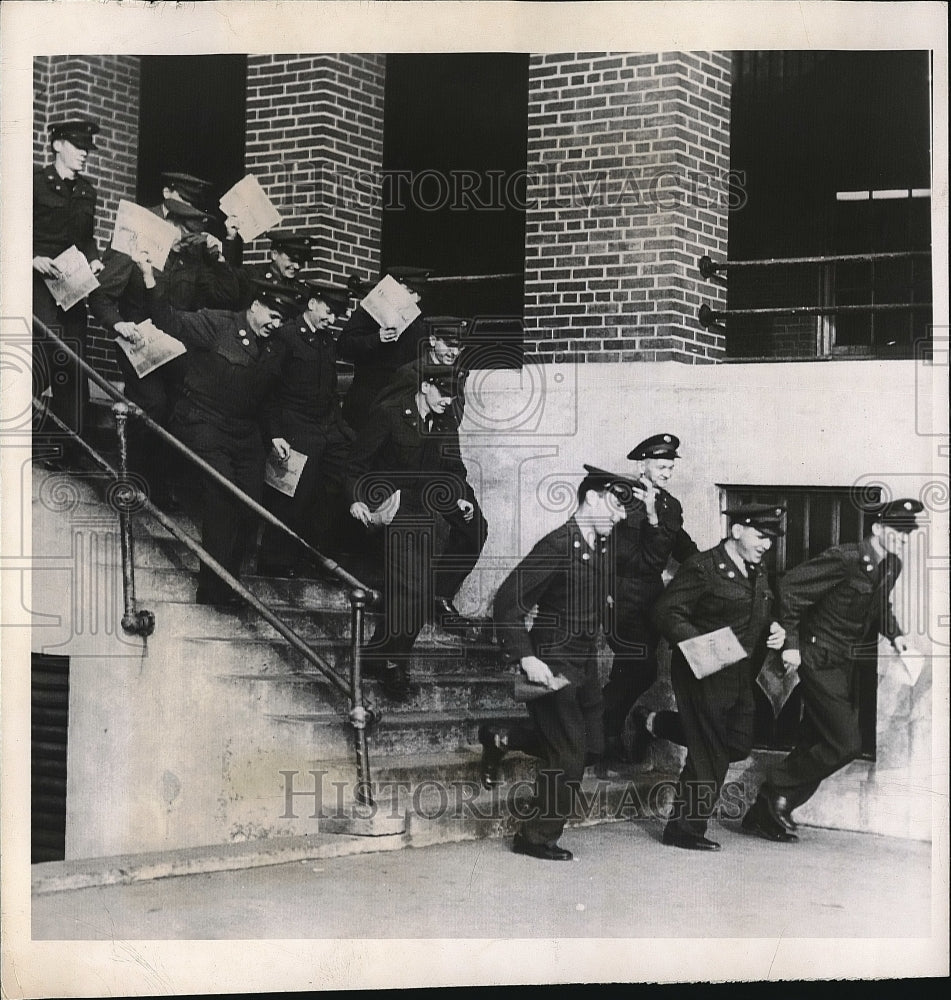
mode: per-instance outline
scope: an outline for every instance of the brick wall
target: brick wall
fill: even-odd
[[[717,361],[723,354],[722,335],[704,330],[695,316],[702,302],[717,308],[726,304],[720,287],[701,278],[695,264],[702,254],[726,257],[728,208],[730,55],[715,53],[579,54],[533,55],[530,67],[525,319],[527,353],[537,361],[572,360],[602,361],[677,360],[692,363]]]
[[[137,163],[139,98],[139,57],[126,55],[72,56],[38,56],[34,61],[34,156],[37,165],[45,165],[51,158],[48,143],[48,123],[58,119],[72,117],[90,118],[99,122],[100,132],[96,139],[98,151],[88,162],[87,175],[98,191],[96,236],[100,249],[104,251],[109,245],[119,198],[135,200]],[[91,327],[88,348],[88,359],[107,375],[115,374],[112,343],[98,328]]]
[[[248,127],[246,156],[247,172],[255,174],[280,212],[285,227],[306,229],[318,237],[316,259],[308,270],[308,276],[340,282],[353,272],[363,277],[375,276],[379,270],[382,210],[380,196],[383,142],[384,55],[328,54],[320,55],[249,55],[247,103]],[[269,243],[264,236],[249,247],[246,259],[250,262],[266,260]]]

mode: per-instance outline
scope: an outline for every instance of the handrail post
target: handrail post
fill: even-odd
[[[113,505],[119,514],[122,569],[124,612],[121,621],[121,628],[128,634],[146,637],[152,634],[155,628],[155,617],[151,611],[136,608],[134,565],[134,546],[131,525],[131,513],[140,506],[138,491],[128,475],[128,451],[127,424],[129,409],[125,403],[118,402],[113,405],[112,410],[115,419],[119,450],[119,474],[115,490],[112,495]]]
[[[355,798],[360,804],[370,806],[374,805],[368,755],[367,736],[367,726],[375,720],[374,712],[367,710],[363,703],[362,678],[362,651],[364,614],[367,601],[367,592],[360,588],[355,588],[350,592],[351,612],[351,703],[350,721],[354,729],[355,748],[357,761],[357,785],[355,791]]]

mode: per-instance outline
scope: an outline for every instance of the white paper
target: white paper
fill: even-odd
[[[375,527],[390,524],[395,516],[400,506],[401,492],[397,490],[381,503],[377,509],[371,512],[370,519],[370,525]]]
[[[394,327],[399,335],[422,313],[406,288],[389,275],[385,275],[360,303],[365,309],[382,327]]]
[[[911,686],[916,685],[924,666],[924,654],[914,647],[908,646],[904,651],[896,654],[896,658],[903,668],[901,675],[903,682]]]
[[[293,497],[296,492],[304,466],[308,456],[292,448],[286,462],[281,462],[276,453],[272,449],[268,455],[265,471],[265,481],[268,486],[289,497]]]
[[[187,352],[184,344],[154,326],[150,319],[136,324],[141,339],[134,345],[120,336],[116,341],[129,360],[139,378],[142,378],[173,359]]]
[[[127,200],[119,200],[111,248],[131,256],[145,250],[153,267],[159,270],[163,270],[171,248],[181,235],[177,226],[164,220],[148,209]]]
[[[224,215],[235,217],[238,231],[245,242],[251,242],[263,233],[280,225],[281,216],[266,194],[255,176],[248,174],[220,198],[219,205]]]
[[[729,626],[689,639],[681,641],[678,645],[696,677],[701,679],[745,658],[747,654],[731,628]]]
[[[85,256],[76,246],[72,245],[53,260],[62,276],[57,279],[44,278],[45,282],[57,304],[66,312],[87,296],[90,292],[99,287],[99,282],[93,273]]]

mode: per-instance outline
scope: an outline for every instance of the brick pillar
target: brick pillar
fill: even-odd
[[[728,52],[630,54],[553,54],[532,56],[530,68],[525,306],[526,352],[540,363],[558,360],[617,361],[672,360],[694,363],[717,361],[723,354],[722,336],[703,329],[696,316],[703,301],[715,308],[726,306],[721,287],[700,277],[696,264],[700,256],[726,257],[728,199],[739,200],[729,185],[730,59]]]
[[[54,120],[76,116],[98,120],[101,132],[96,136],[97,153],[88,160],[86,175],[97,189],[96,239],[103,253],[111,240],[119,198],[135,201],[137,172],[139,101],[139,57],[127,55],[71,56],[37,56],[34,61],[34,155],[36,165],[44,165],[51,160],[48,138],[48,124]],[[111,341],[91,326],[87,359],[107,375],[116,374]]]
[[[327,54],[302,56],[278,55],[253,55],[248,58],[247,139],[246,164],[249,173],[255,174],[282,216],[284,227],[306,229],[318,236],[317,257],[306,273],[312,277],[340,282],[353,272],[365,277],[375,276],[379,270],[382,208],[381,197],[385,55]],[[268,251],[267,237],[262,237],[248,249],[247,261],[265,261]]]

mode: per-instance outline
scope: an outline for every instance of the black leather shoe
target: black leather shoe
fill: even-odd
[[[483,748],[480,771],[480,778],[482,787],[488,790],[501,784],[500,768],[506,753],[506,737],[498,730],[488,725],[484,725],[479,728],[478,739]]]
[[[520,834],[516,834],[512,845],[513,852],[544,860],[557,861],[571,861],[574,855],[568,850],[560,847],[556,844],[536,844],[529,841]]]
[[[782,828],[790,833],[795,833],[798,828],[791,816],[791,809],[787,798],[782,795],[766,791],[762,791],[760,796],[763,800],[769,817]]]
[[[701,835],[690,834],[676,827],[667,826],[664,831],[662,840],[665,845],[678,847],[689,850],[711,852],[720,850],[720,844]]]
[[[741,827],[744,832],[756,835],[773,842],[783,843],[798,842],[798,836],[787,831],[772,820],[765,808],[764,800],[760,798],[750,807],[743,819]]]
[[[434,597],[434,608],[437,621],[440,621],[445,618],[455,618],[459,619],[464,618],[460,611],[456,608],[451,599],[441,596]]]
[[[382,672],[382,686],[385,693],[394,701],[404,701],[408,699],[410,692],[409,678],[405,667],[389,661],[385,665]]]

